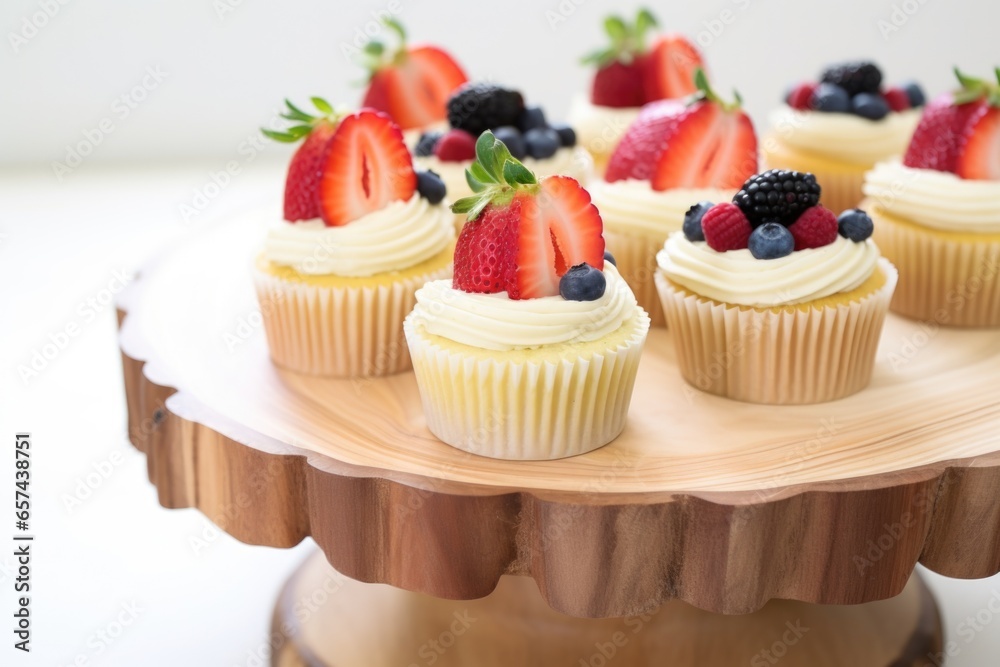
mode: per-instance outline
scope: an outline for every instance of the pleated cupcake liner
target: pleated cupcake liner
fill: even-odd
[[[624,429],[642,349],[649,329],[649,317],[640,310],[626,323],[627,335],[603,350],[588,342],[578,355],[570,349],[558,354],[543,350],[486,353],[428,335],[407,318],[404,328],[429,430],[443,442],[462,450],[486,457],[515,460],[552,460],[582,454],[611,442]]]
[[[657,271],[656,254],[662,249],[665,239],[658,240],[650,236],[610,231],[606,225],[604,233],[607,250],[614,255],[618,271],[632,290],[639,305],[646,310],[650,318],[651,326],[658,327],[667,326],[656,288],[654,277]]]
[[[875,223],[874,237],[884,255],[896,265],[901,276],[891,307],[893,312],[915,320],[928,321],[945,326],[970,327],[1000,327],[1000,235],[985,235],[981,238],[922,229],[915,224],[901,223],[873,208],[871,214]]]
[[[885,284],[873,293],[848,303],[805,308],[757,309],[722,303],[693,294],[670,281],[659,271],[656,276],[656,283],[676,349],[678,363],[684,379],[692,386],[706,392],[746,402],[777,405],[812,404],[835,400],[858,392],[869,384],[882,328],[897,280],[897,271],[887,260],[879,259],[879,267],[886,279]]]
[[[255,268],[254,281],[272,359],[277,365],[300,373],[341,378],[362,378],[386,376],[410,370],[411,364],[402,329],[404,318],[415,306],[415,292],[427,282],[450,277],[452,268],[448,265],[421,275],[401,279],[386,285],[358,286],[322,286],[282,279]]]

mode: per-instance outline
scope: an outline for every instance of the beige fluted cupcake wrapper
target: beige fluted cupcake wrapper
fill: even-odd
[[[844,304],[808,308],[756,309],[726,304],[695,295],[677,286],[658,272],[656,278],[667,321],[675,342],[678,362],[684,379],[693,386],[707,392],[746,402],[781,405],[822,403],[844,397],[863,389],[870,381],[881,331],[897,279],[896,269],[882,258],[878,263],[886,279],[886,284],[867,296]]]
[[[610,231],[606,224],[604,234],[607,249],[615,258],[617,269],[634,293],[638,303],[649,315],[652,326],[665,326],[666,322],[657,292],[654,277],[657,271],[656,254],[662,249],[665,238],[658,240],[650,236]]]
[[[322,286],[284,280],[254,268],[254,281],[272,359],[279,366],[305,374],[345,378],[386,376],[409,370],[411,365],[402,329],[403,320],[415,305],[415,292],[428,281],[449,278],[452,267],[447,266],[421,275],[401,279],[389,284],[366,286]]]
[[[643,345],[650,325],[647,315],[637,308],[636,315],[622,326],[628,328],[614,335],[617,342],[602,348],[601,341],[582,345],[586,349],[577,355],[568,345],[562,354],[548,354],[544,350],[524,352],[488,352],[476,350],[431,336],[416,327],[410,317],[404,325],[428,427],[435,436],[451,446],[485,457],[518,460],[550,460],[582,454],[607,444],[619,435],[624,428]]]
[[[977,239],[973,237],[921,229],[915,225],[897,222],[890,216],[881,215],[876,208],[871,213],[875,223],[875,239],[884,255],[896,265],[900,274],[899,284],[891,305],[893,312],[911,318],[946,326],[975,327],[1000,327],[1000,239],[996,236]]]

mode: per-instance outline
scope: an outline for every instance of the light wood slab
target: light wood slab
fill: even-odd
[[[693,391],[678,376],[668,331],[651,332],[625,433],[612,444],[591,454],[555,462],[503,462],[469,455],[438,442],[426,429],[413,377],[408,374],[380,380],[332,381],[281,371],[269,362],[248,274],[257,239],[241,219],[206,232],[161,257],[123,297],[121,341],[133,443],[149,454],[150,475],[167,507],[197,506],[239,540],[287,547],[312,534],[336,569],[354,578],[457,599],[487,596],[503,573],[531,574],[552,607],[577,616],[622,616],[647,611],[674,597],[716,612],[748,613],[774,597],[843,605],[885,599],[902,591],[917,561],[951,577],[986,577],[1000,571],[1000,334],[995,331],[951,331],[889,318],[872,387],[851,398],[819,406],[765,407],[739,403]]]

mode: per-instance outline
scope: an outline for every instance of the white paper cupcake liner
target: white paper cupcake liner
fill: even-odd
[[[329,287],[285,280],[254,268],[254,280],[272,360],[278,365],[301,373],[343,378],[372,377],[391,375],[411,369],[408,350],[402,331],[403,320],[415,305],[415,292],[427,282],[451,277],[451,265],[446,265],[425,274],[404,278],[387,285]]]
[[[863,298],[843,304],[809,308],[757,309],[725,304],[693,294],[671,282],[659,271],[656,276],[656,282],[676,348],[678,362],[684,379],[693,386],[709,393],[747,402],[778,405],[822,403],[844,397],[863,389],[870,381],[881,331],[897,279],[896,269],[886,259],[879,259],[879,267],[887,280],[882,287]]]
[[[656,255],[662,248],[665,239],[657,239],[639,234],[622,233],[610,231],[606,224],[604,232],[607,250],[612,253],[615,258],[617,269],[632,290],[638,303],[649,315],[652,326],[665,326],[666,322],[656,288],[654,277],[657,271]]]
[[[875,222],[874,237],[884,255],[896,265],[900,274],[899,284],[891,305],[893,312],[914,319],[946,326],[973,327],[1000,327],[1000,239],[995,235],[984,235],[979,239],[967,234],[962,235],[923,229],[915,224],[899,222],[873,208],[870,212]]]
[[[649,317],[638,308],[636,315],[622,326],[629,328],[604,350],[599,341],[582,345],[579,355],[567,346],[559,353],[543,350],[487,353],[429,335],[416,328],[411,317],[403,324],[428,425],[434,435],[451,446],[485,457],[519,460],[548,460],[578,455],[598,448],[614,440],[624,428],[643,345],[649,328]]]

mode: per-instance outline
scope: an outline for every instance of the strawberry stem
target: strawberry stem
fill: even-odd
[[[616,61],[626,64],[630,64],[647,51],[646,37],[649,30],[659,24],[649,9],[641,8],[638,13],[634,22],[629,23],[618,15],[611,15],[605,18],[604,29],[611,42],[611,46],[588,54],[580,61],[584,64],[592,64],[602,68]]]
[[[964,74],[959,68],[955,67],[954,72],[961,85],[961,89],[954,93],[953,99],[955,104],[960,105],[980,100],[986,97],[992,107],[1000,107],[1000,67],[994,69],[998,83],[994,84],[986,80]]]
[[[733,90],[734,102],[727,102],[720,97],[713,89],[704,70],[700,67],[695,70],[694,82],[698,92],[694,93],[689,101],[689,105],[699,101],[706,100],[720,105],[724,111],[728,112],[740,109],[743,103],[742,97],[737,90]]]
[[[363,65],[369,72],[369,78],[360,84],[366,85],[377,72],[387,67],[403,64],[407,56],[407,33],[403,24],[394,18],[387,16],[382,19],[382,23],[394,34],[396,45],[394,49],[390,50],[384,41],[374,37],[362,47]]]
[[[342,107],[335,107],[321,97],[310,97],[311,101],[320,115],[312,115],[302,110],[287,99],[284,101],[289,110],[279,115],[283,118],[296,124],[289,127],[283,131],[276,131],[261,127],[261,132],[270,139],[284,143],[294,143],[308,136],[316,126],[323,124],[338,124],[343,117],[348,114],[348,110]]]
[[[537,188],[538,181],[534,174],[510,154],[505,144],[496,138],[491,131],[487,130],[478,138],[476,145],[476,159],[466,171],[466,180],[475,195],[457,200],[450,209],[457,214],[466,214],[469,221],[475,220],[487,205],[492,204],[502,206],[510,203],[518,191],[532,191]]]

